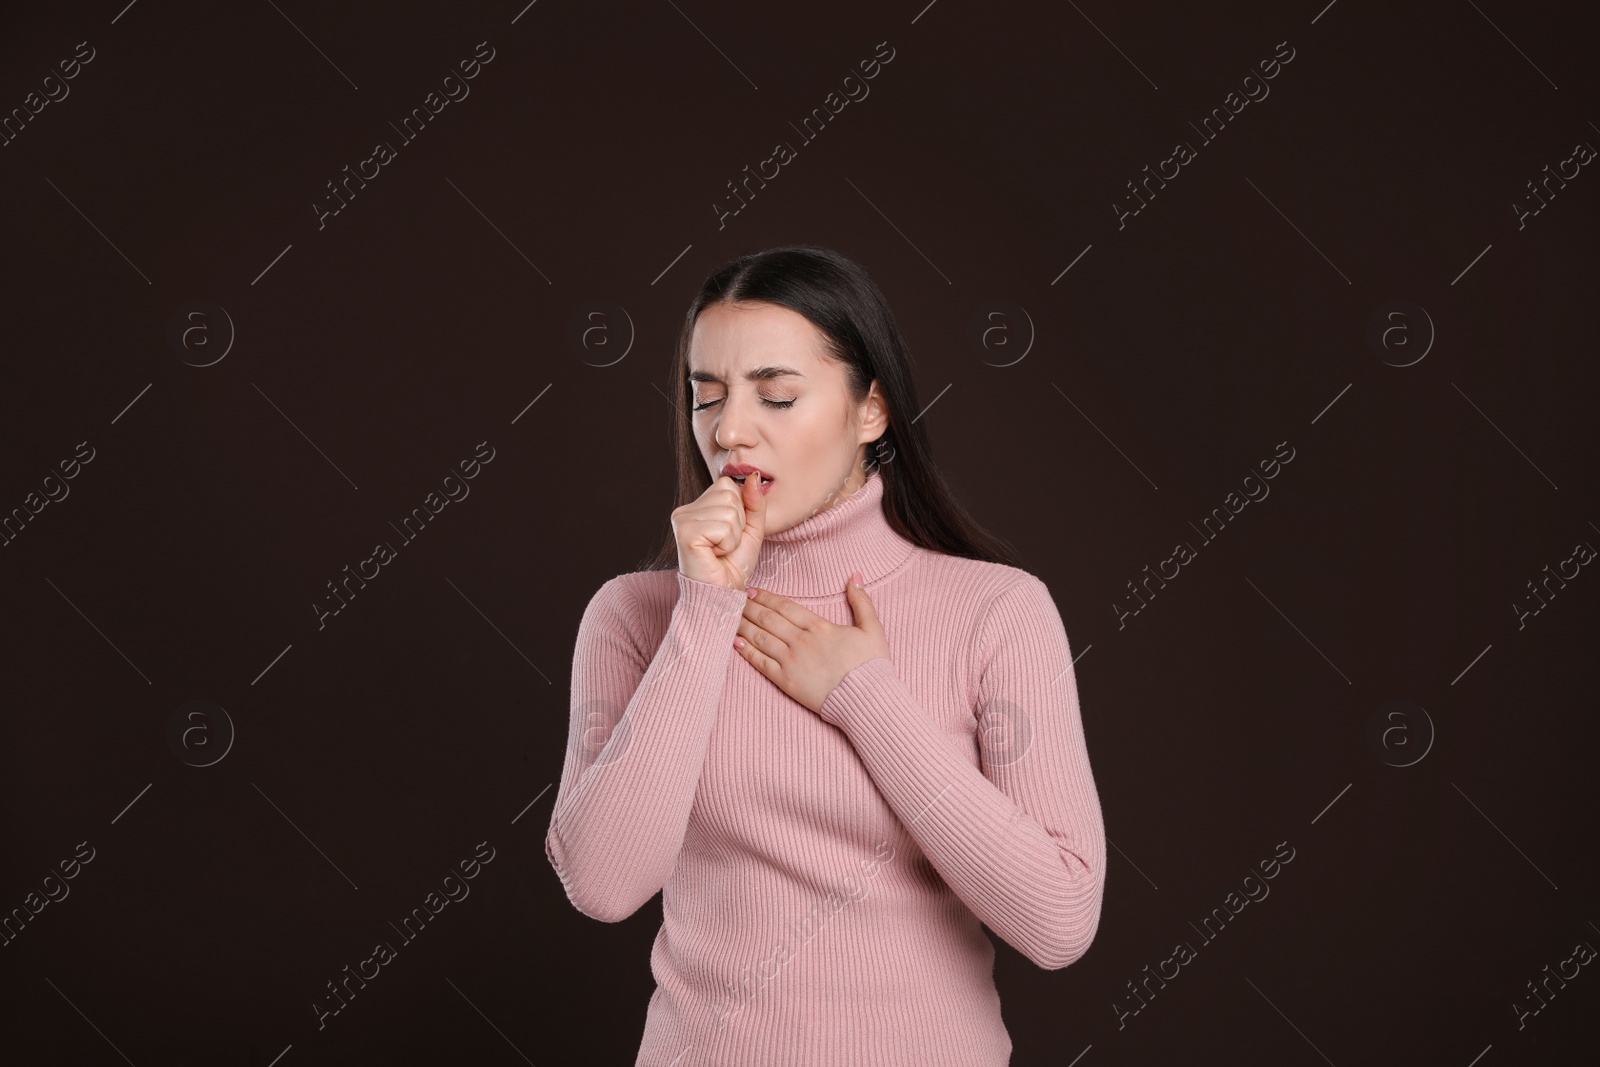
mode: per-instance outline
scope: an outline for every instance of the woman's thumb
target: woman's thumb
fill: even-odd
[[[874,629],[880,627],[874,604],[864,588],[864,578],[858,570],[850,577],[846,591],[846,597],[852,608],[855,624],[859,627]]]
[[[760,537],[764,535],[765,496],[760,487],[760,471],[753,471],[746,477],[743,487],[743,502],[746,514],[746,531]]]

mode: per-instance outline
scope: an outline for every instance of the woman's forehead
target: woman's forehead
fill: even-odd
[[[784,314],[768,316],[736,312],[727,316],[713,316],[713,309],[707,309],[696,324],[688,361],[690,380],[725,381],[731,376],[756,380],[794,376],[803,377],[821,375],[825,361],[821,357],[824,340],[820,332],[804,317],[788,309],[764,305]]]

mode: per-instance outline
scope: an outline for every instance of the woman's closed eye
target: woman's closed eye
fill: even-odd
[[[782,409],[791,407],[795,403],[794,399],[778,401],[763,397],[762,402],[770,407]],[[720,403],[723,398],[717,398],[692,407],[692,411],[699,411],[704,410],[716,403]]]

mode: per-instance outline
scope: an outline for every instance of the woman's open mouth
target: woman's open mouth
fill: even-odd
[[[759,490],[764,494],[768,492],[772,483],[773,479],[763,476],[762,475],[759,486]],[[735,481],[742,486],[748,476],[732,476]]]

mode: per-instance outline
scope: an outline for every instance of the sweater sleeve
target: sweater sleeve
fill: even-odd
[[[665,636],[657,649],[640,648],[640,614],[620,577],[609,580],[592,598],[579,625],[571,677],[570,725],[562,774],[545,843],[546,854],[573,905],[584,914],[609,923],[626,919],[663,887],[675,866],[685,833],[746,597],[743,592],[693,580],[678,573],[679,594]]]
[[[981,771],[948,737],[902,683],[891,658],[868,659],[848,673],[823,702],[819,715],[845,732],[879,790],[947,885],[986,926],[1040,967],[1053,970],[1067,966],[1085,954],[1099,924],[1106,856],[1103,818],[1087,752],[1069,643],[1059,613],[1045,584],[1031,573],[996,596],[979,625],[974,652]]]

